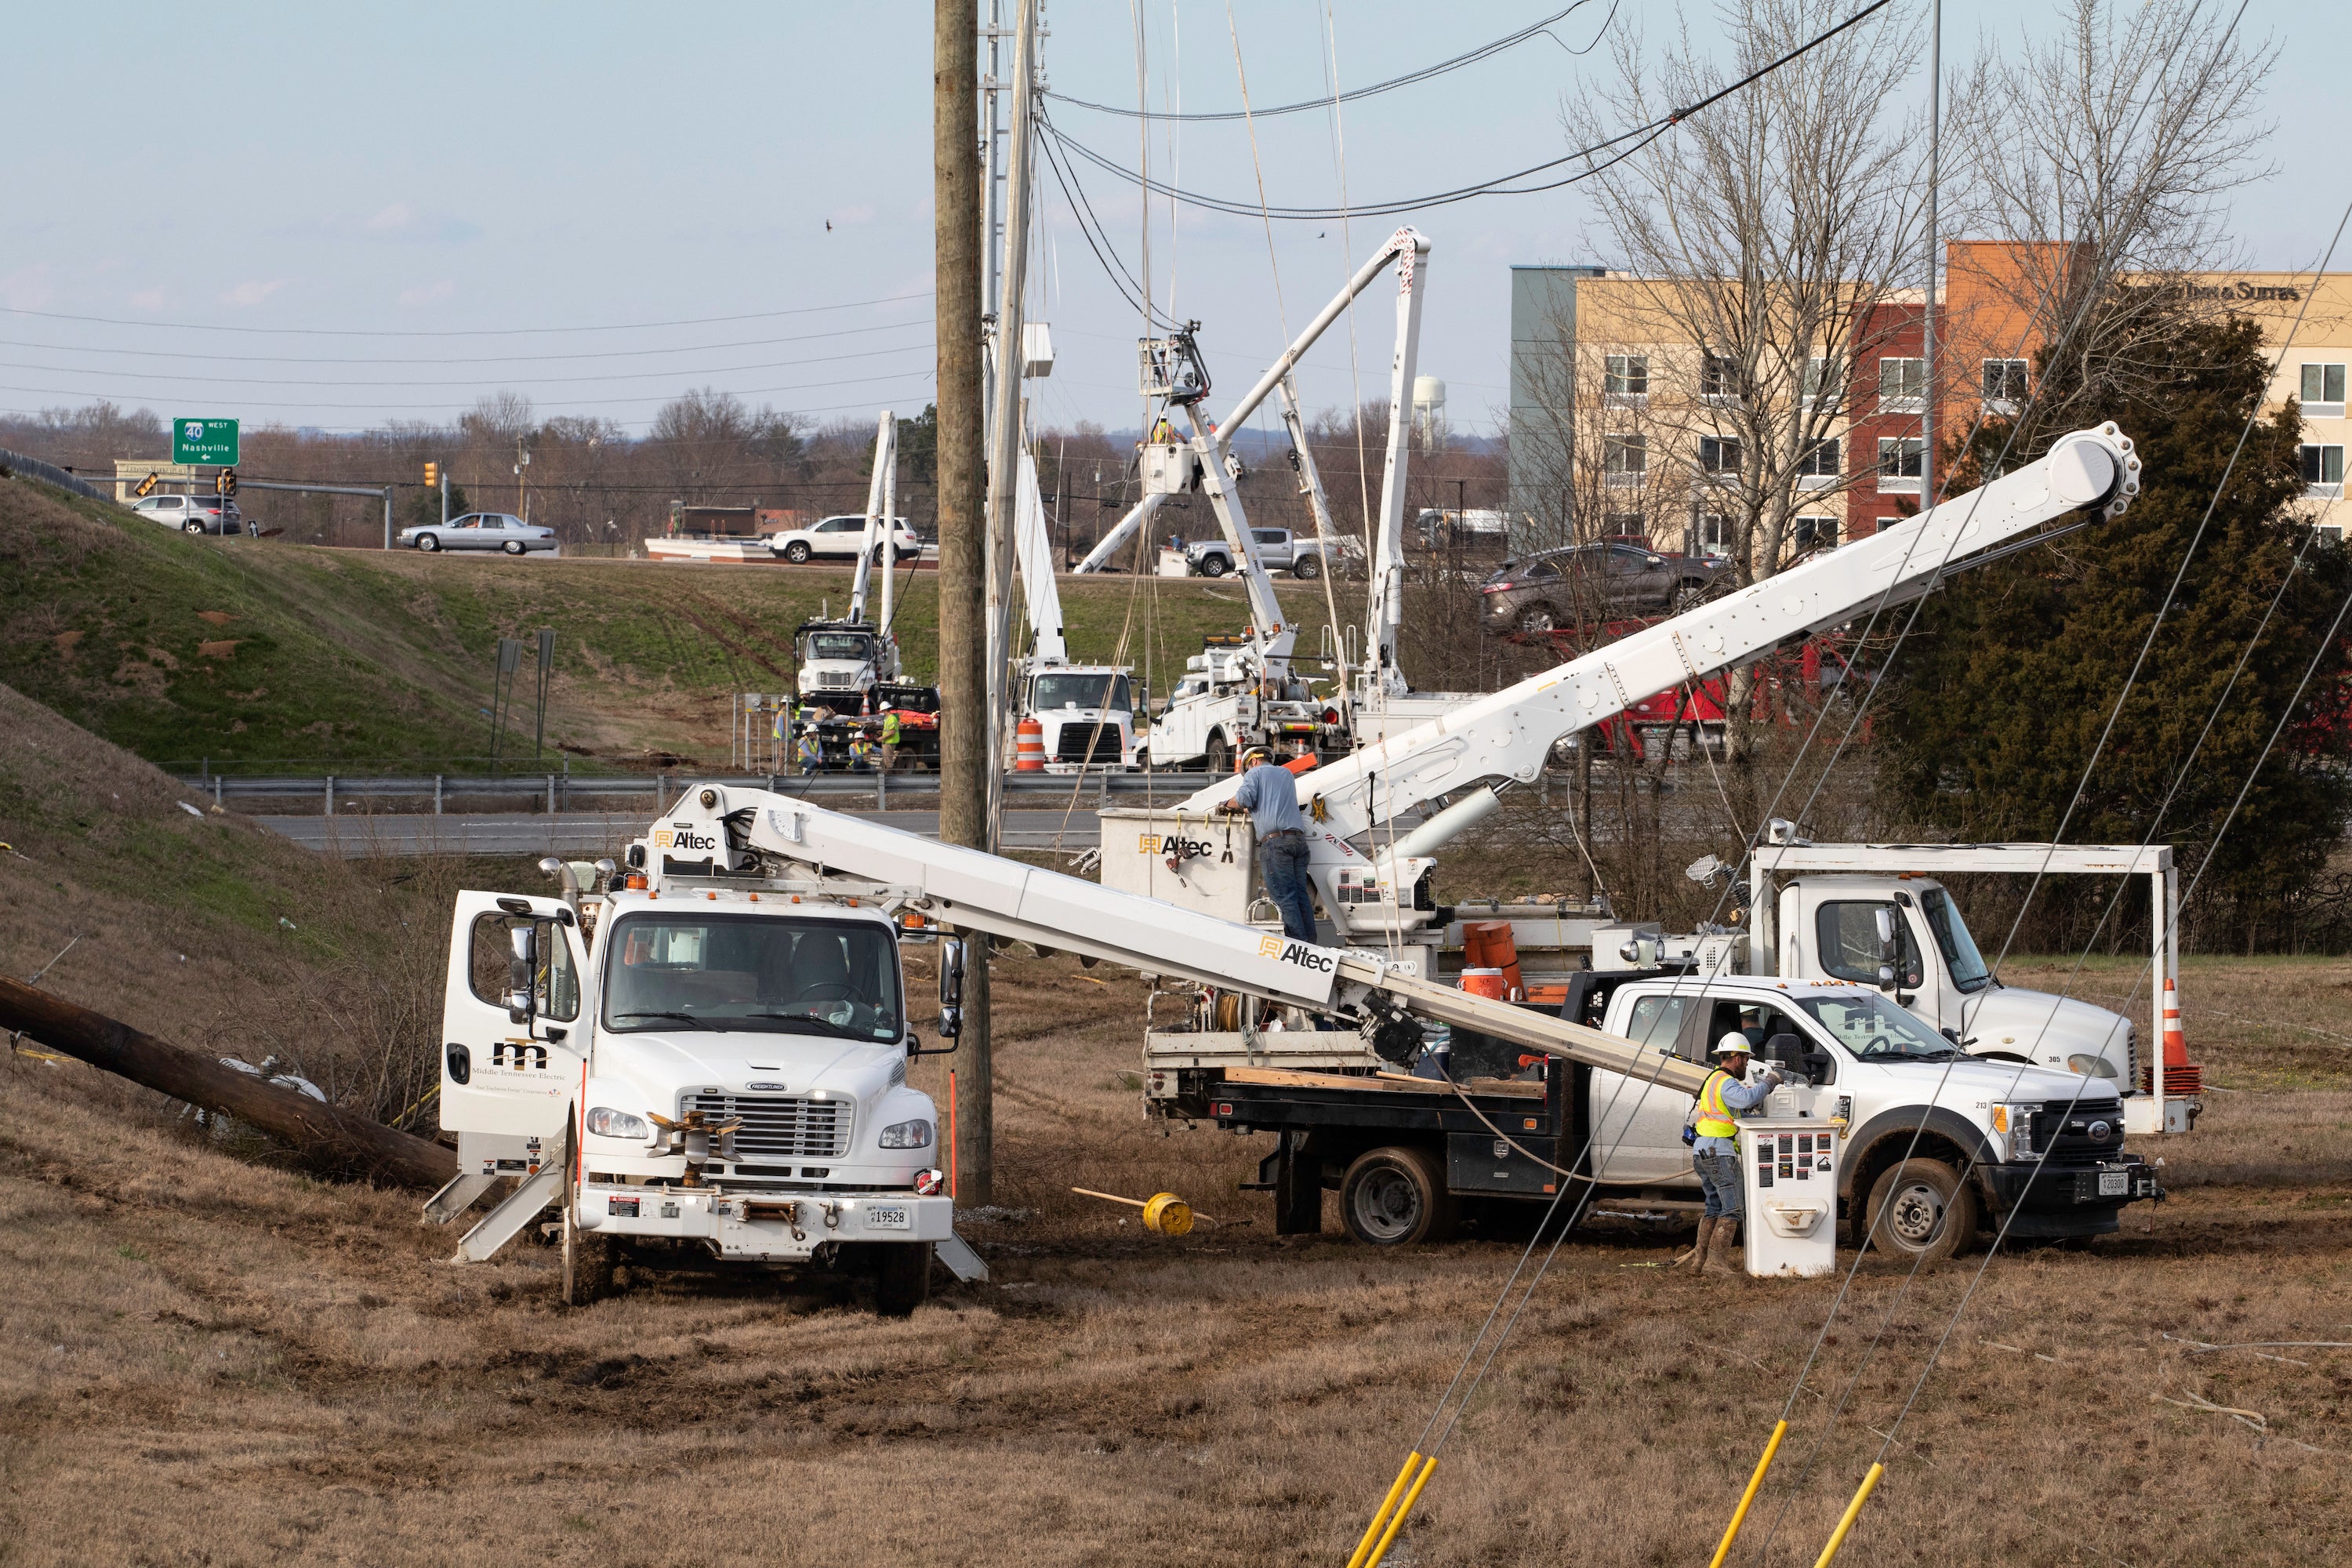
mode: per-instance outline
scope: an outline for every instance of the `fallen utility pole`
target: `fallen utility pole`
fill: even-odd
[[[0,977],[0,1026],[47,1047],[167,1095],[250,1124],[313,1157],[369,1175],[427,1189],[443,1185],[457,1173],[456,1152],[348,1110],[236,1070],[14,979]]]
[[[987,842],[988,774],[997,763],[987,753],[982,358],[982,240],[978,137],[978,11],[976,0],[935,0],[934,76],[935,240],[938,424],[936,502],[940,544],[940,837],[949,843],[983,848]],[[970,1205],[992,1202],[992,1105],[986,954],[984,942],[974,948],[964,992],[957,1117],[960,1200]]]

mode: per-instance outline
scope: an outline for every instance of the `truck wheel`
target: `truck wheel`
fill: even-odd
[[[1223,776],[1231,771],[1231,753],[1223,734],[1213,734],[1209,740],[1206,752],[1206,765],[1213,778]]]
[[[786,546],[783,552],[785,560],[794,564],[804,564],[810,560],[812,552],[808,543],[803,541],[794,541]]]
[[[1872,1188],[1866,1210],[1869,1245],[1908,1262],[1939,1262],[1957,1255],[1974,1238],[1979,1213],[1977,1194],[1948,1163],[1935,1160],[1911,1159],[1885,1172]]]
[[[1212,554],[1203,558],[1201,566],[1202,576],[1212,578],[1220,578],[1229,571],[1229,563],[1223,556]]]
[[[878,1314],[885,1317],[908,1317],[929,1298],[933,1247],[931,1243],[877,1243],[878,1262],[876,1307]]]
[[[1302,580],[1314,580],[1322,576],[1323,567],[1319,555],[1307,554],[1298,558],[1292,567],[1294,577]]]
[[[1423,1149],[1393,1146],[1373,1150],[1357,1158],[1349,1166],[1341,1184],[1341,1207],[1347,1228],[1358,1240],[1372,1247],[1390,1247],[1441,1242],[1451,1236],[1458,1210],[1446,1184],[1442,1164],[1435,1155]]]

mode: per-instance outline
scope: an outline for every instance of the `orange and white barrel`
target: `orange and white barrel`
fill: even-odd
[[[1020,720],[1016,725],[1014,770],[1020,772],[1043,772],[1046,763],[1042,722],[1034,718]]]
[[[1462,970],[1460,977],[1460,989],[1468,994],[1496,1000],[1509,1000],[1509,984],[1503,970],[1494,967],[1471,967]]]

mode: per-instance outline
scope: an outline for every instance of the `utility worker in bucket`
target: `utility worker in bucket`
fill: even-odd
[[[1769,1068],[1755,1085],[1744,1081],[1753,1049],[1744,1032],[1727,1032],[1714,1047],[1716,1065],[1700,1090],[1693,1120],[1693,1161],[1706,1201],[1696,1246],[1676,1266],[1707,1273],[1735,1274],[1729,1252],[1743,1214],[1743,1180],[1737,1137],[1737,1118],[1760,1102],[1781,1080],[1777,1069]]]

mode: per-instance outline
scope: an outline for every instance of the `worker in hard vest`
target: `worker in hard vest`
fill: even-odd
[[[895,765],[901,742],[902,726],[899,713],[896,709],[886,710],[880,721],[880,765],[883,772],[890,772]]]
[[[1716,1065],[1701,1089],[1693,1118],[1693,1161],[1706,1203],[1696,1245],[1677,1266],[1708,1273],[1735,1274],[1729,1253],[1744,1210],[1743,1184],[1737,1135],[1737,1117],[1759,1104],[1781,1080],[1777,1070],[1769,1068],[1754,1085],[1745,1081],[1753,1048],[1744,1032],[1725,1033],[1715,1047]]]
[[[817,727],[814,721],[804,721],[795,726],[796,736],[795,754],[798,769],[803,774],[812,774],[821,770],[824,759],[822,742]]]
[[[860,726],[853,731],[848,746],[848,753],[852,772],[871,772],[876,767],[877,748],[873,731],[869,727]]]
[[[1233,796],[1217,809],[1224,815],[1247,814],[1252,819],[1265,891],[1281,914],[1285,932],[1290,939],[1311,943],[1317,940],[1312,897],[1307,874],[1309,854],[1307,820],[1297,801],[1297,775],[1272,763],[1267,749],[1255,745],[1243,754],[1241,785]]]

